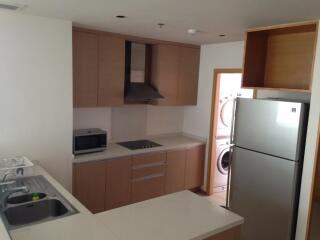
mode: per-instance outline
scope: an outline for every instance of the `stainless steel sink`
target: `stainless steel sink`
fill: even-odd
[[[41,201],[37,201],[33,203],[30,203],[8,208],[3,212],[9,224],[13,226],[29,224],[38,221],[48,218],[51,218],[61,216],[67,213],[68,209],[57,199],[48,199]]]
[[[18,179],[13,183],[6,185],[0,185],[0,199],[6,202],[0,202],[0,206],[4,206],[0,211],[0,215],[8,230],[11,230],[29,225],[36,224],[72,215],[79,212],[42,176],[33,176],[35,177],[30,177]],[[15,188],[21,187],[26,186],[30,190],[28,194],[22,193],[16,193],[5,199],[1,198],[1,193],[8,191]]]

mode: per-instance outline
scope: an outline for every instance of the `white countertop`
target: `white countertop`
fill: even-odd
[[[89,240],[165,240],[200,240],[224,231],[243,223],[243,218],[210,202],[204,198],[188,191],[184,191],[164,196],[97,214],[92,214],[76,199],[69,193],[45,171],[41,168],[36,166],[34,171],[35,175],[43,175],[80,213],[55,220],[29,226],[11,231],[10,234],[13,240]],[[10,238],[0,233],[1,240],[9,240]],[[0,221],[0,231],[3,226]]]
[[[134,150],[130,150],[126,148],[115,143],[110,143],[105,151],[94,153],[84,154],[75,156],[73,163],[78,163],[91,161],[112,159],[116,158],[129,156],[139,154],[155,152],[168,151],[181,148],[187,148],[207,143],[206,141],[193,137],[181,135],[173,135],[169,136],[145,137],[150,140],[163,146],[157,147],[144,149]]]
[[[97,214],[96,219],[105,226],[107,226],[116,236],[120,240],[148,240],[197,240],[204,239],[239,225],[243,223],[243,218],[189,191],[183,191],[167,195],[150,200]]]

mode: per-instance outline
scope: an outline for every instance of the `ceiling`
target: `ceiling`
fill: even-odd
[[[159,39],[189,43],[202,44],[242,40],[245,29],[252,27],[270,25],[305,20],[320,19],[320,0],[3,0],[7,2],[26,4],[28,7],[23,10],[23,13],[64,19],[73,21],[75,26],[83,26],[95,29],[126,34]],[[195,35],[188,35],[186,30],[190,28],[194,28],[201,31]],[[126,15],[127,19],[119,19],[115,17],[117,15]],[[161,22],[167,25],[160,29],[157,24]],[[219,37],[220,34],[226,34],[226,37]]]

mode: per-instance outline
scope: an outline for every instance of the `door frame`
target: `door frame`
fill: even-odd
[[[216,150],[215,152],[216,147],[216,143],[215,139],[216,139],[217,128],[218,114],[219,98],[220,82],[220,78],[221,74],[236,73],[243,73],[242,69],[240,68],[220,68],[218,69],[214,69],[213,78],[212,96],[211,103],[211,108],[210,127],[208,149],[208,158],[207,179],[206,190],[205,190],[207,195],[212,195],[213,193],[213,188],[214,170],[216,163]]]

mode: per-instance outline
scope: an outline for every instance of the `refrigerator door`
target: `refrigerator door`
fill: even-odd
[[[234,131],[234,142],[236,146],[279,157],[294,160],[299,160],[301,157],[301,152],[303,148],[305,119],[306,106],[302,103],[278,101],[274,100],[246,99],[239,98],[237,100]]]
[[[292,233],[295,226],[294,222],[297,205],[297,185],[299,173],[299,167],[300,163],[263,154],[240,148],[235,148],[232,163],[232,168],[230,198],[230,210],[245,218],[245,222],[242,227],[241,236],[241,240],[290,240],[294,234]]]

